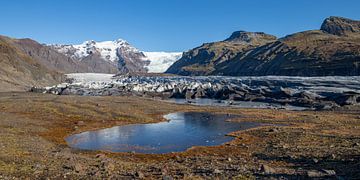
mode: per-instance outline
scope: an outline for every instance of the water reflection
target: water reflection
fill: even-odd
[[[188,112],[186,113],[175,113],[166,115],[165,118],[169,120],[168,122],[164,122],[149,124],[139,124],[123,126],[118,126],[111,128],[94,131],[85,132],[68,137],[66,140],[71,147],[88,150],[103,150],[115,152],[127,152],[132,151],[140,153],[163,153],[183,151],[193,146],[207,146],[218,145],[231,140],[233,138],[225,135],[231,132],[256,127],[262,125],[258,123],[244,122],[238,123],[225,121],[227,120],[236,117],[232,115],[216,115],[208,113],[192,112]]]

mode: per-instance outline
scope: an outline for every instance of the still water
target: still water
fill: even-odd
[[[122,126],[117,126],[110,128],[94,131],[90,131],[70,136],[66,140],[69,145],[74,148],[86,150],[100,150],[116,152],[156,153],[154,154],[164,153],[184,151],[189,148],[195,146],[210,146],[219,145],[232,140],[234,138],[226,135],[231,132],[257,127],[263,125],[259,123],[249,122],[230,122],[226,120],[237,117],[238,116],[230,115],[223,115],[199,112],[187,112],[183,113],[174,113],[166,115],[165,118],[169,121],[149,124],[138,124]]]

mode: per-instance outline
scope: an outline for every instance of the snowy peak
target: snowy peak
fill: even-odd
[[[76,45],[49,45],[54,48],[59,52],[64,54],[70,57],[81,60],[82,59],[92,54],[97,53],[105,60],[113,62],[120,60],[117,54],[117,50],[121,48],[122,49],[136,53],[139,53],[140,51],[134,47],[132,47],[129,43],[124,40],[120,39],[117,40],[111,41],[109,41],[97,42],[93,40],[83,42],[82,44]]]
[[[113,41],[105,41],[99,42],[92,40],[86,41],[81,44],[77,45],[49,45],[50,47],[63,54],[76,60],[81,61],[89,59],[95,59],[90,55],[98,55],[95,57],[98,57],[97,61],[105,61],[115,65],[120,73],[135,72],[149,72],[160,73],[165,72],[167,68],[171,66],[174,62],[181,58],[182,52],[147,52],[141,51],[131,45],[126,41],[122,39],[118,39]]]

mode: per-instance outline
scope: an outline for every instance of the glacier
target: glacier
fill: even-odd
[[[166,71],[172,64],[181,58],[183,52],[152,52],[142,51],[136,48],[131,45],[126,41],[122,39],[118,39],[113,41],[103,41],[99,42],[92,40],[86,41],[80,44],[74,45],[66,45],[58,44],[48,45],[48,46],[65,55],[72,58],[80,61],[93,53],[99,53],[101,58],[106,61],[115,62],[119,61],[119,53],[125,52],[131,54],[143,54],[142,60],[150,62],[146,67],[150,73],[162,73]]]

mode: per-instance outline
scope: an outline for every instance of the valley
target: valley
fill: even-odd
[[[183,26],[177,26],[170,32],[144,37],[143,32],[156,33],[165,27],[150,32],[155,21],[151,20],[141,23],[141,18],[136,19],[136,27],[119,26],[128,16],[120,16],[121,23],[108,22],[112,26],[118,26],[110,35],[106,33],[111,27],[93,24],[101,13],[92,18],[92,13],[87,12],[82,15],[81,22],[92,20],[85,32],[65,26],[71,33],[61,36],[60,42],[84,42],[78,43],[48,44],[25,38],[0,37],[0,179],[161,179],[165,180],[180,179],[358,179],[360,175],[360,21],[336,16],[325,18],[319,28],[307,30],[279,37],[263,32],[252,32],[237,30],[223,40],[206,43],[188,50],[174,48],[178,43],[195,37],[196,32],[193,28],[202,18]],[[123,28],[131,32],[141,30],[141,35],[125,35],[137,40],[136,45],[149,48],[140,49],[123,39],[116,39]],[[222,25],[211,24],[201,35],[213,39]],[[95,38],[105,37],[116,40],[97,41],[93,40],[79,41],[81,34],[91,33]],[[166,50],[174,49],[179,51],[159,51],[160,43],[166,43]],[[172,32],[182,27],[181,32],[190,36],[185,38]],[[106,10],[107,13],[121,13],[124,9]],[[43,29],[51,30],[50,26],[37,31],[29,29],[29,33],[41,33]],[[47,34],[55,40],[60,34]],[[103,36],[99,36],[98,29],[102,29]],[[112,19],[109,15],[99,19]],[[180,17],[171,26],[180,22]],[[217,13],[206,13],[206,17]],[[82,24],[71,18],[71,22]]]

